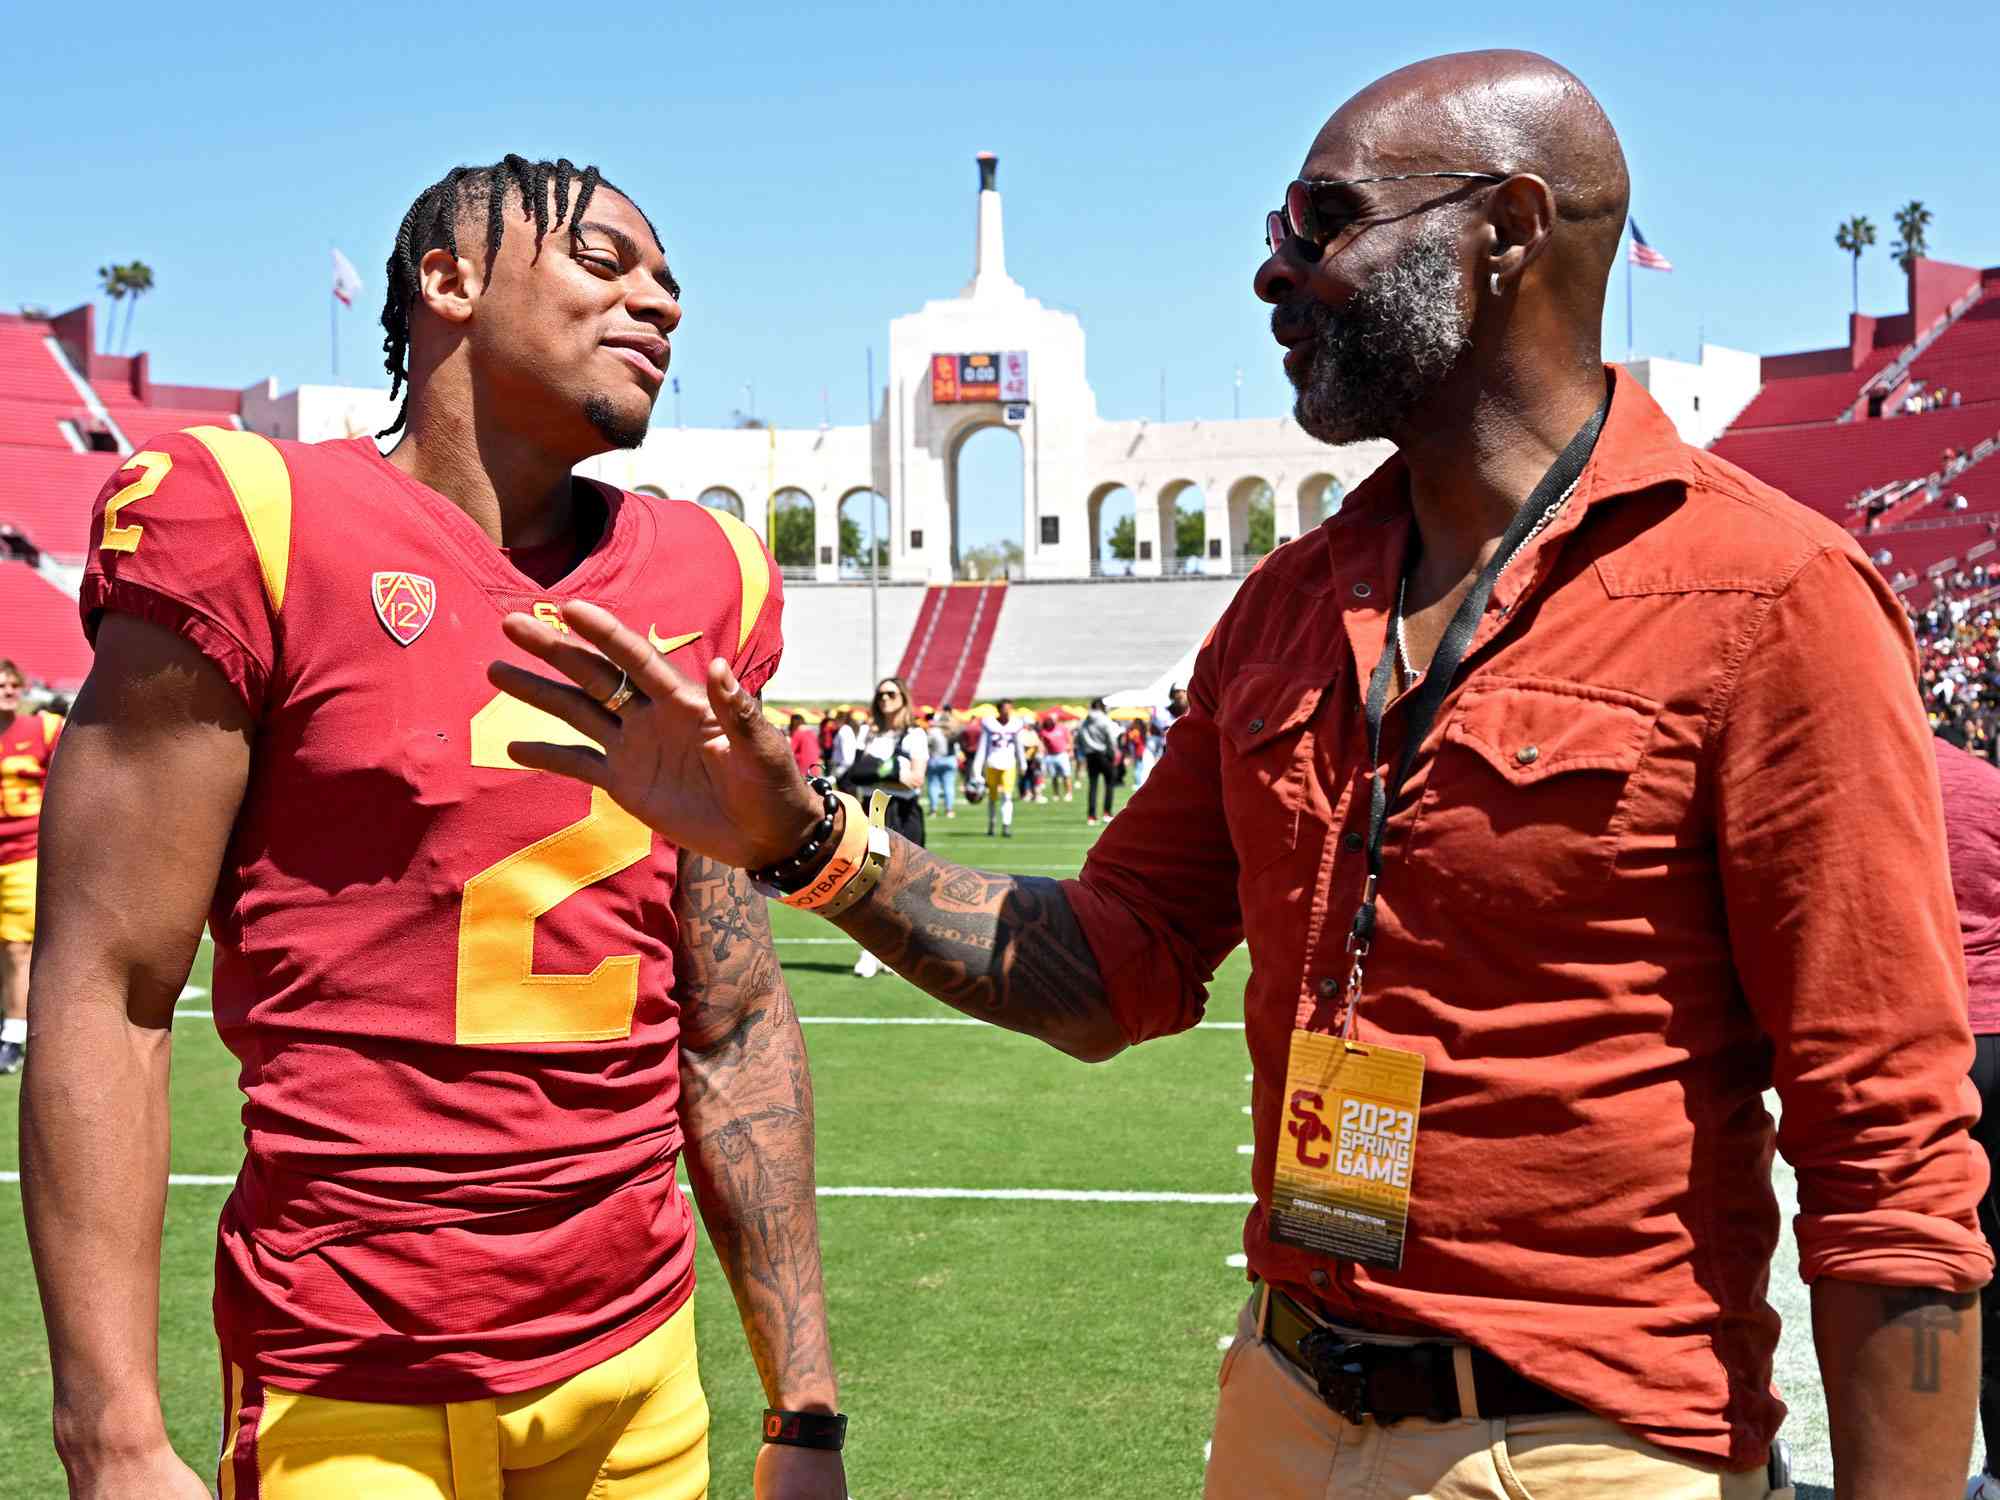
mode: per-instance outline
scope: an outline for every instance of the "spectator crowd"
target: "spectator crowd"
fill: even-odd
[[[1910,615],[1919,650],[1921,687],[1933,730],[1940,738],[2000,765],[2000,661],[1996,661],[1996,645],[2000,645],[2000,566],[1981,563],[1939,578],[1932,602]]]
[[[916,710],[912,721],[926,743],[920,767],[925,810],[930,817],[956,818],[960,802],[978,803],[1000,784],[985,774],[991,752],[1004,741],[1013,778],[1010,795],[1034,804],[1075,803],[1079,789],[1085,792],[1085,821],[1093,825],[1114,815],[1119,790],[1140,786],[1163,752],[1166,732],[1189,706],[1185,689],[1176,685],[1163,705],[1109,710],[1100,697],[1083,712],[1057,704],[1018,714],[1011,699],[961,713],[953,704]],[[870,714],[860,707],[829,706],[814,723],[803,712],[790,712],[788,731],[794,758],[802,774],[823,774],[839,784],[847,778],[870,732]]]

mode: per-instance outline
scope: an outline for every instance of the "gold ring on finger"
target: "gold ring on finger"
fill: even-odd
[[[606,698],[601,701],[601,705],[608,713],[617,714],[635,695],[635,690],[630,682],[628,673],[621,668],[620,682],[614,691]]]

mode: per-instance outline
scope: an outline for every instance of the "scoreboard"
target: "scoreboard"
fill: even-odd
[[[931,363],[931,398],[934,404],[977,402],[1025,403],[1028,399],[1028,354],[1024,351],[1009,351],[1001,353],[934,354]]]

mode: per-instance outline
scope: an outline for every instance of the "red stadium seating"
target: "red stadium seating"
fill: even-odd
[[[1856,406],[1864,383],[1893,361],[1898,351],[1893,346],[1873,350],[1858,367],[1827,373],[1769,380],[1735,420],[1731,430],[1779,427],[1835,420]]]
[[[922,606],[898,670],[915,705],[935,707],[947,703],[964,706],[979,683],[1006,598],[1005,584],[967,584],[932,586]]]
[[[1805,504],[1846,524],[1852,517],[1847,505],[1858,493],[1877,486],[1932,473],[1939,468],[1946,447],[1964,451],[2000,431],[2000,400],[1917,415],[1744,432],[1733,428],[1715,443],[1712,451]]]
[[[196,426],[241,427],[235,412],[157,407],[135,403],[116,404],[106,401],[106,408],[129,442],[136,448],[142,447],[153,438]]]
[[[0,522],[16,527],[41,550],[62,561],[81,561],[90,548],[87,533],[92,500],[105,479],[127,461],[117,453],[88,453],[0,444]]]
[[[1927,389],[1959,392],[1964,403],[2000,400],[2000,284],[1996,284],[1970,311],[1911,366],[1911,379],[1923,382]]]
[[[128,462],[131,449],[163,433],[197,425],[239,426],[240,397],[232,390],[160,385],[151,380],[148,356],[118,357],[93,354],[92,310],[84,306],[56,318],[0,313],[0,523],[17,529],[48,558],[73,565],[87,556],[91,501],[108,476]],[[76,621],[75,603],[24,563],[0,561],[0,656],[14,657],[31,677],[63,687],[74,687],[88,668],[88,650]],[[128,445],[124,452],[77,448],[101,423],[64,362],[77,369]]]
[[[36,570],[20,562],[0,561],[0,622],[4,622],[4,634],[0,634],[0,654],[15,660],[29,677],[66,691],[79,686],[89,669],[91,653],[81,629],[76,602],[43,578]]]
[[[51,328],[45,321],[0,313],[0,443],[75,452],[74,444],[64,435],[58,423],[83,419],[87,409],[84,399],[47,346]]]

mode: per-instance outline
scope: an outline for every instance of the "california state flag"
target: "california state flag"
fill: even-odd
[[[332,293],[343,305],[352,306],[354,295],[363,289],[363,283],[356,268],[342,252],[335,247],[332,251],[333,270]]]

